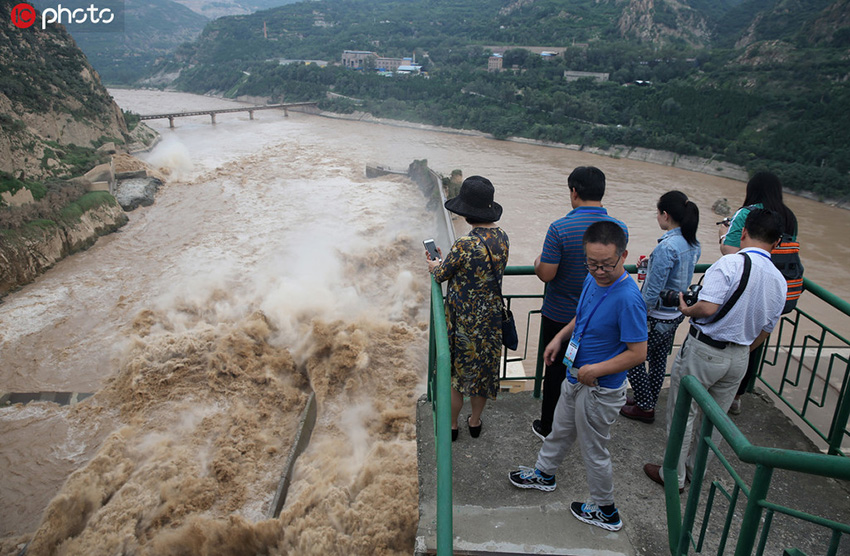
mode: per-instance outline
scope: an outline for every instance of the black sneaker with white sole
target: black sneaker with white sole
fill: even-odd
[[[532,488],[548,492],[554,491],[556,487],[555,475],[546,476],[535,468],[520,466],[518,471],[509,472],[509,479],[513,485],[519,488]]]
[[[533,422],[531,427],[533,432],[540,440],[544,441],[549,432],[543,430],[542,421],[539,419],[535,419]]]
[[[603,528],[610,531],[619,531],[622,527],[622,523],[620,519],[618,510],[615,509],[611,514],[604,514],[596,504],[589,502],[585,503],[577,502],[573,502],[570,506],[571,512],[577,519],[585,523]]]

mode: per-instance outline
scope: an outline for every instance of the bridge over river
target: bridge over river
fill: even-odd
[[[254,120],[254,112],[261,110],[282,109],[287,117],[289,109],[317,109],[317,102],[303,102],[298,103],[273,104],[223,109],[205,109],[201,110],[171,113],[140,115],[140,120],[168,119],[170,128],[174,128],[174,119],[180,117],[185,117],[203,115],[209,115],[211,119],[211,123],[216,124],[216,114],[243,112],[248,112],[251,120]]]

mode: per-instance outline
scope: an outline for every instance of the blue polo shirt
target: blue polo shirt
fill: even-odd
[[[599,286],[591,275],[587,275],[585,279],[577,316],[576,331],[583,331],[574,363],[575,368],[608,360],[623,352],[627,349],[626,343],[635,343],[647,341],[646,307],[640,291],[634,280],[628,277],[620,283],[616,283],[605,288]],[[601,387],[614,389],[621,387],[626,379],[627,370],[617,373],[599,377],[598,382]],[[566,378],[573,384],[578,381],[568,372]],[[600,304],[599,302],[608,288],[612,289]],[[593,311],[598,302],[598,308]]]
[[[566,324],[574,318],[585,277],[589,274],[583,266],[586,260],[582,242],[584,233],[591,224],[604,220],[617,223],[624,231],[628,241],[628,229],[624,223],[609,216],[605,207],[583,206],[571,211],[565,216],[553,222],[548,229],[540,259],[544,263],[559,265],[555,278],[547,284],[541,313],[553,321]]]

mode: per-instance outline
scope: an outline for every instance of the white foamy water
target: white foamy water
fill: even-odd
[[[252,122],[245,113],[218,115],[215,127],[203,116],[176,119],[173,131],[166,120],[151,121],[164,140],[143,159],[172,173],[153,206],[131,212],[128,226],[69,259],[0,303],[0,390],[99,392],[92,403],[71,410],[45,405],[0,410],[0,462],[16,472],[0,476],[2,533],[32,533],[39,525],[42,512],[73,470],[82,469],[79,482],[97,482],[96,462],[121,471],[110,484],[98,483],[114,505],[97,510],[86,533],[66,546],[68,553],[113,553],[136,532],[124,529],[125,523],[145,523],[148,554],[185,547],[187,526],[212,539],[218,531],[290,553],[407,553],[409,529],[416,518],[415,450],[412,414],[424,370],[427,282],[420,240],[434,235],[424,196],[405,179],[365,179],[366,163],[405,169],[413,159],[423,159],[444,176],[456,169],[489,177],[505,210],[502,225],[511,237],[511,265],[532,264],[550,222],[569,210],[565,176],[577,165],[597,165],[608,175],[607,208],[631,227],[630,262],[651,251],[660,232],[655,221],[655,200],[668,189],[682,189],[702,207],[703,263],[719,257],[711,203],[725,196],[733,207],[743,199],[743,183],[648,164],[598,157],[574,151],[309,116],[261,110]],[[840,239],[850,232],[848,212],[793,197],[787,201],[799,217],[808,275],[848,299],[845,273],[850,247]],[[321,413],[315,439],[301,460],[281,522],[266,525],[262,521],[306,386],[318,392]],[[113,90],[120,106],[141,114],[234,106],[230,101],[175,93]],[[62,538],[63,526],[49,522],[44,538]],[[71,480],[62,493],[74,501],[77,483]],[[235,445],[244,458],[230,457]]]

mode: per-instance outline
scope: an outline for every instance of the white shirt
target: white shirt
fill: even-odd
[[[787,297],[787,282],[771,261],[770,254],[762,249],[750,247],[733,254],[725,255],[713,264],[706,272],[698,299],[723,306],[738,287],[743,273],[744,257],[741,253],[747,253],[752,263],[750,275],[744,292],[727,314],[719,320],[708,324],[701,324],[692,319],[691,324],[714,340],[744,345],[751,345],[762,331],[771,332],[779,321]],[[705,322],[713,317],[695,320]]]

